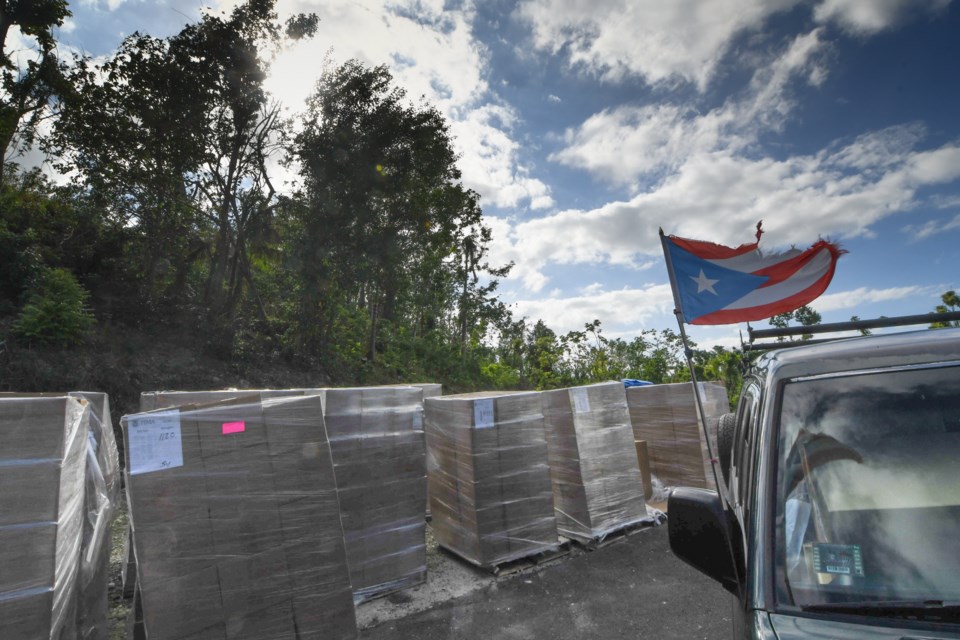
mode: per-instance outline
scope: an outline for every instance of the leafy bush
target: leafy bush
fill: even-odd
[[[46,269],[41,277],[36,290],[29,298],[19,315],[14,327],[14,333],[29,340],[57,344],[65,347],[81,341],[95,324],[95,319],[89,307],[89,294],[68,269]]]

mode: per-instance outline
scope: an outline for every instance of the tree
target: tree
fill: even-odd
[[[861,336],[867,336],[872,334],[871,330],[866,328],[862,328],[858,330]],[[857,314],[850,317],[850,322],[859,322],[860,318]]]
[[[949,290],[940,295],[942,304],[935,306],[935,313],[946,313],[960,310],[960,296],[953,290]],[[930,328],[960,327],[960,322],[957,321],[933,322]]]
[[[300,165],[306,188],[298,214],[300,228],[296,253],[302,281],[298,321],[305,344],[322,352],[330,350],[337,317],[344,308],[360,309],[366,317],[365,358],[372,365],[387,348],[381,341],[383,331],[409,326],[405,334],[422,340],[428,335],[458,343],[461,363],[493,321],[505,311],[493,296],[497,279],[506,273],[506,268],[494,268],[485,260],[491,233],[483,224],[478,195],[462,187],[447,122],[436,109],[424,103],[411,105],[385,66],[372,68],[353,60],[322,76],[295,141],[295,158]]]
[[[118,257],[126,230],[105,225],[100,211],[76,189],[70,186],[57,186],[49,182],[39,169],[24,171],[14,167],[8,173],[6,182],[0,186],[0,300],[9,300],[11,305],[24,302],[46,270],[61,268],[76,274],[82,274],[82,283],[106,306],[112,294],[123,296],[123,264]],[[6,310],[0,303],[0,314]]]
[[[63,69],[57,57],[53,29],[63,24],[64,19],[70,15],[66,0],[0,0],[0,183],[4,181],[5,166],[8,156],[31,146],[35,139],[37,127],[50,101],[63,87]],[[21,34],[35,39],[34,58],[27,61],[25,67],[20,67],[8,51],[7,41],[12,27],[18,27]]]
[[[821,315],[811,307],[804,305],[792,311],[776,315],[769,319],[769,324],[774,327],[779,328],[787,328],[792,320],[801,326],[813,326],[821,323]],[[812,334],[802,334],[800,340],[806,341],[812,338]],[[777,341],[783,341],[784,337],[780,337]]]
[[[23,308],[14,326],[15,333],[29,340],[53,343],[65,348],[80,341],[95,324],[95,319],[89,307],[89,294],[69,271],[62,269],[51,269],[43,272],[40,277],[35,290]]]
[[[58,151],[70,153],[64,165],[77,170],[114,218],[141,232],[131,257],[141,265],[141,275],[147,295],[165,301],[180,299],[192,268],[204,259],[200,300],[215,321],[232,318],[248,291],[262,317],[267,314],[255,289],[254,253],[277,238],[271,225],[279,202],[266,162],[284,142],[285,130],[276,105],[271,103],[263,87],[271,53],[283,42],[282,28],[273,10],[275,0],[246,0],[226,18],[209,14],[170,38],[159,39],[137,33],[127,38],[113,57],[99,65],[80,60],[72,77],[77,89],[63,105],[55,145]],[[316,26],[316,16],[297,16],[288,23],[287,37],[310,36]]]

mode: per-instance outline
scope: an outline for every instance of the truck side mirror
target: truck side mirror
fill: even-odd
[[[715,491],[682,487],[672,490],[668,500],[668,531],[671,550],[684,562],[717,581],[727,590],[736,595],[739,588],[735,560],[732,554],[730,527],[719,495]]]

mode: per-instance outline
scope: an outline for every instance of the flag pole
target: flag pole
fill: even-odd
[[[677,319],[679,330],[684,352],[692,382],[699,421],[706,443],[715,485],[724,502],[727,502],[726,491],[722,490],[721,477],[717,473],[716,467],[719,462],[713,449],[706,421],[706,416],[701,396],[700,388],[693,361],[693,351],[689,346],[685,328],[685,322],[676,279],[670,252],[667,244],[668,240],[660,227],[659,233],[666,262],[675,305],[674,313]]]

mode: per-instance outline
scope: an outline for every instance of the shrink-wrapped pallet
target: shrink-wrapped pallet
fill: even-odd
[[[436,383],[414,383],[410,386],[414,386],[422,389],[424,401],[428,398],[443,396],[442,384]],[[432,516],[430,510],[429,485],[427,489],[425,512],[426,519],[429,520]],[[427,456],[429,456],[429,452],[427,452]]]
[[[706,441],[699,421],[692,383],[678,383],[627,388],[626,392],[635,439],[646,441],[651,473],[666,487],[685,486],[715,489],[715,483]],[[720,416],[729,411],[726,390],[722,385],[711,383],[699,383],[712,449],[716,451],[715,426]]]
[[[644,493],[623,384],[618,381],[549,391],[541,393],[558,530],[561,535],[582,542],[600,541],[611,533],[648,519]]]
[[[326,426],[331,444],[349,567],[356,601],[360,602],[385,593],[419,584],[425,579],[426,567],[425,527],[423,505],[426,501],[426,476],[421,393],[439,393],[440,385],[425,385],[277,390],[235,390],[180,392],[150,392],[141,395],[141,408],[158,408],[176,406],[189,402],[208,402],[245,396],[263,399],[304,395],[318,396],[323,404]]]
[[[81,558],[78,575],[78,604],[76,608],[76,621],[77,635],[80,640],[103,640],[108,637],[108,607],[109,560],[111,552],[110,526],[120,498],[120,474],[118,453],[111,415],[108,395],[101,392],[76,391],[35,393],[2,392],[0,398],[50,398],[70,396],[87,400],[90,412],[87,434],[87,461],[85,474],[84,513],[81,546]]]
[[[425,425],[429,455],[428,481],[430,490],[433,532],[440,545],[476,565],[489,568],[556,548],[558,538],[540,395],[535,392],[491,392],[437,397],[425,399]]]
[[[350,572],[356,602],[421,583],[426,577],[425,523],[423,509],[426,498],[426,474],[421,389],[413,387],[372,387],[368,388],[331,388],[324,391],[324,413],[332,449]]]
[[[263,400],[280,397],[301,396],[305,394],[305,390],[300,389],[288,390],[266,390],[260,389],[248,390],[229,389],[225,390],[195,391],[162,391],[142,392],[140,398],[140,411],[143,412],[166,408],[174,408],[189,405],[197,405],[218,402],[243,397],[255,397]]]
[[[86,501],[85,487],[87,467],[90,411],[89,404],[81,398],[62,397],[0,398],[0,638],[32,638],[56,640],[70,640],[77,637],[77,595],[80,578]]]
[[[123,417],[127,467],[127,487],[144,627],[147,639],[322,638],[356,638],[355,617],[330,448],[319,396],[261,399],[257,394],[215,404],[189,405]]]

